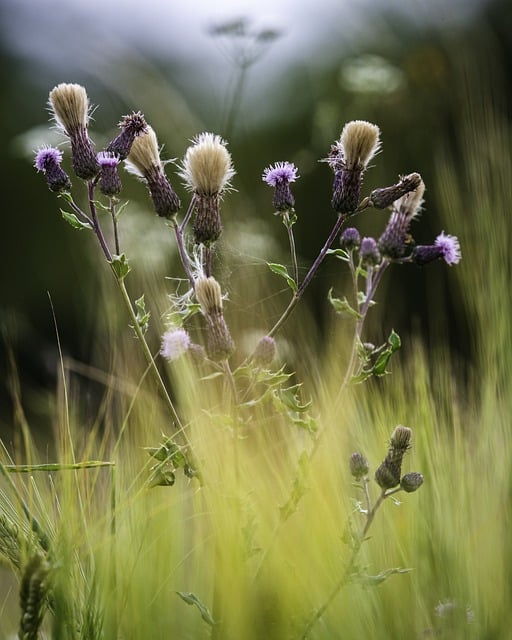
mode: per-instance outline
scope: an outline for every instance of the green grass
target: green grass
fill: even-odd
[[[420,338],[392,361],[392,376],[349,388],[338,407],[334,402],[343,373],[338,354],[346,352],[347,322],[332,333],[333,346],[322,360],[308,345],[308,325],[296,323],[295,343],[306,394],[311,395],[322,441],[310,465],[299,466],[300,455],[314,446],[309,434],[261,407],[254,407],[251,427],[235,434],[218,380],[198,381],[195,372],[179,361],[169,372],[179,412],[185,417],[203,483],[178,473],[175,487],[146,487],[153,459],[144,450],[172,433],[167,415],[149,379],[142,381],[143,361],[132,356],[133,338],[112,343],[114,373],[105,379],[105,397],[98,415],[80,415],[75,409],[81,388],[68,368],[55,397],[55,458],[61,465],[90,460],[112,461],[116,467],[33,471],[8,475],[14,486],[2,480],[1,511],[19,527],[13,539],[23,568],[38,545],[21,508],[20,497],[49,539],[52,591],[44,626],[48,638],[188,639],[299,639],[310,616],[323,603],[349,561],[350,549],[341,539],[353,511],[352,497],[360,498],[349,474],[348,459],[353,450],[364,452],[374,471],[385,455],[390,434],[397,423],[413,428],[413,446],[404,463],[404,471],[422,471],[426,482],[416,494],[397,493],[400,505],[386,499],[360,552],[359,562],[371,576],[394,567],[412,568],[410,573],[392,576],[377,587],[346,584],[312,631],[312,639],[476,638],[493,640],[509,638],[512,558],[510,539],[512,458],[510,416],[511,405],[510,262],[508,207],[511,200],[510,133],[497,113],[478,109],[465,115],[460,157],[440,156],[437,190],[445,205],[447,226],[460,237],[464,260],[454,271],[471,331],[471,370],[465,372],[443,347],[427,353]],[[16,582],[0,601],[0,636],[15,634],[20,622]],[[19,420],[24,436],[14,461],[2,454],[4,464],[46,462],[46,456],[30,443],[30,426]],[[304,493],[287,521],[280,521],[280,507],[288,501],[294,483]],[[212,628],[201,616],[200,607],[188,605],[177,593],[193,594],[219,624]],[[484,147],[493,151],[491,161],[480,153]],[[2,553],[9,539],[6,533],[0,542]]]

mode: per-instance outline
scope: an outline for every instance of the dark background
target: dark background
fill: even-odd
[[[103,313],[96,295],[101,267],[94,241],[64,224],[58,213],[59,202],[47,189],[43,177],[36,174],[29,151],[45,141],[47,92],[60,81],[84,83],[96,109],[91,132],[99,147],[115,133],[115,126],[121,115],[140,108],[157,131],[167,158],[183,156],[189,138],[201,130],[212,130],[228,138],[237,173],[234,184],[237,190],[226,203],[227,216],[236,217],[237,229],[252,228],[256,220],[276,230],[274,240],[286,254],[286,236],[272,215],[271,194],[260,178],[264,166],[285,158],[298,164],[301,176],[294,189],[297,205],[296,243],[303,268],[314,259],[334,221],[329,203],[332,177],[325,164],[319,162],[348,119],[366,119],[380,125],[384,149],[365,178],[365,190],[392,183],[400,173],[420,171],[427,186],[426,210],[413,230],[418,243],[430,244],[442,229],[464,238],[464,229],[449,229],[436,188],[441,154],[462,154],[459,123],[467,101],[481,99],[472,79],[476,67],[488,77],[482,92],[493,90],[510,116],[512,7],[508,1],[482,2],[464,21],[433,20],[426,23],[385,6],[368,8],[356,36],[341,39],[339,47],[321,37],[308,53],[298,50],[296,59],[265,82],[265,66],[280,63],[274,54],[280,42],[261,37],[256,50],[261,56],[248,68],[238,93],[237,82],[241,54],[250,53],[261,31],[249,22],[240,22],[231,37],[213,37],[205,23],[201,43],[204,52],[227,51],[224,70],[217,83],[197,57],[190,59],[178,49],[168,54],[127,44],[117,52],[106,36],[60,17],[47,38],[59,38],[58,29],[66,29],[83,45],[90,30],[89,50],[81,62],[75,50],[68,56],[65,44],[57,62],[12,47],[15,24],[8,2],[0,10],[0,25],[5,35],[0,44],[2,98],[0,108],[2,202],[0,252],[3,265],[0,286],[1,367],[0,408],[1,431],[9,433],[12,427],[12,367],[8,362],[10,353],[20,379],[25,409],[37,415],[37,399],[41,391],[55,389],[58,358],[55,318],[63,351],[79,362],[103,364],[97,355],[98,317]],[[471,361],[471,324],[451,269],[437,263],[426,269],[402,268],[388,276],[383,326],[396,328],[403,338],[420,332],[428,346],[444,342],[460,359]],[[320,329],[328,317],[324,296],[340,265],[327,264],[323,268],[307,295]],[[126,195],[135,206],[147,207],[144,187],[123,174]],[[364,233],[379,235],[384,223],[383,213],[371,212],[356,222]],[[153,267],[157,251],[148,234],[138,265]],[[172,273],[175,256],[161,256],[162,273]],[[236,231],[226,239],[228,251],[237,252]],[[173,179],[179,193],[186,197],[177,177]],[[278,27],[285,39],[286,28]]]

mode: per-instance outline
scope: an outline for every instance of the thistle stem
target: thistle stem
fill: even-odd
[[[191,262],[187,252],[185,248],[183,234],[183,225],[181,226],[178,225],[175,219],[172,219],[171,223],[174,230],[181,261],[186,274],[190,284],[193,289],[194,287],[194,279],[192,274],[191,265],[190,267]]]
[[[324,602],[315,612],[307,624],[301,636],[301,640],[306,640],[313,627],[316,625],[343,587],[349,582],[351,574],[354,568],[357,556],[365,539],[367,533],[374,519],[376,513],[386,497],[387,497],[396,491],[394,490],[387,492],[383,490],[372,509],[367,513],[365,525],[358,538],[354,543],[351,556],[341,577],[334,586]],[[365,485],[367,487],[367,478]]]
[[[338,234],[346,218],[346,214],[338,214],[338,217],[323,247],[307,273],[287,307],[279,319],[267,334],[270,338],[277,333],[291,314],[308,286],[325,257],[334,240]]]

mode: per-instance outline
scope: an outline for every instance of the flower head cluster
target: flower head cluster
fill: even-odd
[[[295,182],[298,177],[296,166],[292,163],[286,161],[284,162],[278,162],[266,168],[263,173],[262,180],[270,186],[274,187],[273,205],[278,212],[287,211],[291,210],[295,204],[295,200],[290,188],[290,183]]]
[[[34,165],[37,170],[44,173],[46,177],[49,189],[54,192],[68,191],[71,187],[71,182],[66,172],[61,167],[63,153],[60,150],[49,146],[42,146],[36,153]]]
[[[160,217],[172,218],[176,215],[180,207],[180,200],[166,177],[160,155],[157,137],[151,126],[147,125],[145,132],[135,137],[132,143],[129,154],[125,162],[126,169],[144,180],[148,187],[155,211]]]

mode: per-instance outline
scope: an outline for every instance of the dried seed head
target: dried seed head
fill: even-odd
[[[359,452],[356,452],[351,454],[350,461],[350,470],[351,474],[356,480],[360,480],[360,479],[368,474],[369,470],[369,464],[366,458]]]
[[[232,163],[231,156],[226,147],[226,142],[218,135],[206,132],[198,135],[192,140],[193,144],[186,151],[179,174],[185,181],[185,186],[199,195],[210,195],[220,194],[230,187],[230,182],[235,173]]]
[[[135,138],[132,144],[129,155],[125,161],[125,165],[127,170],[141,178],[147,179],[147,174],[154,172],[156,168],[163,171],[163,166],[160,157],[158,142],[156,134],[152,127],[148,125],[145,133]]]
[[[98,171],[94,146],[89,137],[87,129],[89,120],[89,102],[85,88],[77,84],[62,83],[56,86],[49,94],[49,105],[54,118],[58,125],[70,138],[73,166],[76,175],[84,180],[88,180],[94,177]]]
[[[422,474],[418,472],[411,472],[404,475],[401,480],[400,485],[403,490],[409,493],[416,491],[424,482],[424,478]]]
[[[423,197],[425,190],[425,185],[422,179],[420,181],[416,188],[398,199],[395,204],[394,208],[404,214],[409,221],[415,218],[419,215],[423,201]]]
[[[197,280],[195,284],[195,293],[198,301],[201,306],[202,313],[206,316],[222,314],[223,305],[222,300],[222,294],[220,285],[215,278],[210,276],[211,277],[202,277]]]
[[[370,161],[380,148],[380,130],[377,125],[361,120],[356,120],[347,123],[344,127],[339,140],[336,145],[341,152],[343,158],[343,162],[346,169],[360,171],[365,169]]]
[[[70,137],[81,129],[86,129],[89,121],[89,100],[85,88],[78,84],[61,83],[51,90],[49,96],[49,105],[55,120],[61,129]]]
[[[160,158],[157,136],[153,129],[148,125],[145,133],[136,137],[133,141],[129,154],[124,164],[128,171],[143,179],[147,184],[155,211],[160,217],[173,218],[180,208],[180,201],[167,178],[164,171],[163,164]]]

